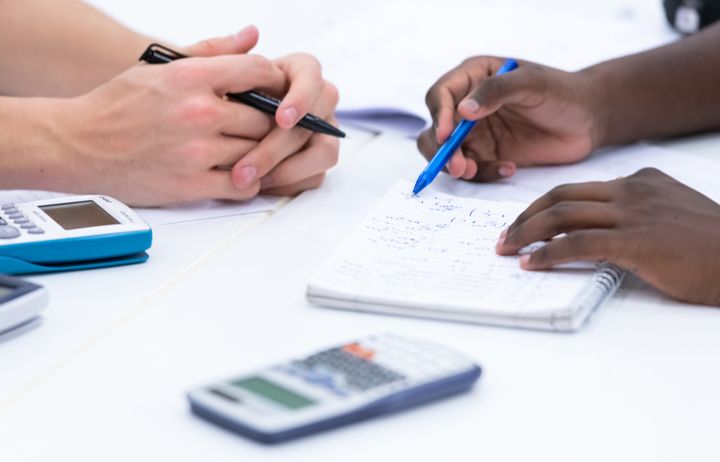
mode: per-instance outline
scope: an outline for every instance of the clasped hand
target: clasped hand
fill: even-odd
[[[339,96],[334,86],[323,79],[319,62],[310,55],[297,54],[274,60],[247,53],[258,41],[257,29],[248,27],[236,35],[208,40],[182,50],[192,57],[163,65],[137,65],[88,94],[67,101],[63,108],[61,120],[68,155],[64,165],[69,182],[67,190],[77,192],[104,191],[134,205],[152,206],[209,198],[240,200],[252,198],[260,192],[287,196],[320,185],[326,171],[338,161],[338,139],[293,126],[309,111],[331,122]],[[275,118],[245,105],[226,100],[224,94],[256,89],[283,100]]]

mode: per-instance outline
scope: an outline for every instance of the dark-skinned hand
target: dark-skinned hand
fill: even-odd
[[[426,103],[432,116],[433,126],[418,137],[418,149],[430,160],[461,118],[479,121],[459,150],[448,163],[447,170],[453,177],[477,181],[492,181],[513,175],[518,166],[571,163],[583,159],[599,144],[593,86],[582,72],[570,73],[520,60],[518,69],[501,76],[493,76],[505,61],[501,57],[471,57],[443,76],[431,87],[426,96]]]
[[[558,186],[531,204],[501,236],[496,251],[501,255],[513,255],[528,244],[545,240],[550,242],[533,252],[522,256],[519,263],[527,270],[539,270],[578,260],[610,262],[629,270],[659,290],[679,300],[710,305],[720,305],[720,205],[712,200],[656,169],[646,168],[628,177],[606,182],[593,182]]]

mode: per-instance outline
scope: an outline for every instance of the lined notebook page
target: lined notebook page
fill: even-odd
[[[495,245],[500,232],[509,225],[524,208],[525,204],[468,199],[429,191],[416,197],[411,194],[412,184],[404,180],[397,183],[373,211],[317,273],[308,286],[310,295],[363,302],[485,313],[503,316],[542,316],[556,311],[566,312],[571,308],[573,299],[587,286],[593,270],[529,272],[519,268],[518,257],[500,257],[495,252]]]

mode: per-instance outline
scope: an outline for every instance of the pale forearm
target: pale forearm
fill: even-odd
[[[63,118],[63,100],[44,98],[22,98],[0,97],[0,172],[0,189],[30,189],[65,190],[73,180],[73,169],[67,158],[63,129],[60,125]]]
[[[0,0],[0,94],[22,96],[73,96],[87,92],[134,64],[147,43],[149,39],[126,28],[88,5],[76,0]]]
[[[602,144],[618,144],[647,138],[664,137],[720,128],[720,23],[696,35],[661,48],[599,64],[578,73],[589,78],[596,102],[596,110],[599,114]]]

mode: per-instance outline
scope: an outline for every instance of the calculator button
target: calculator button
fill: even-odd
[[[342,348],[335,348],[318,353],[298,362],[302,366],[309,369],[330,371],[340,376],[342,381],[350,388],[361,391],[366,391],[393,382],[404,379],[403,375],[379,365],[367,359],[362,358],[353,353],[348,353]]]
[[[2,226],[0,226],[0,239],[10,239],[15,238],[20,236],[20,231],[16,228],[12,226],[6,225]]]
[[[37,228],[32,228],[27,230],[28,233],[31,234],[43,234],[45,233],[43,229],[39,228],[35,227]]]
[[[18,212],[14,213],[9,213],[8,216],[11,219],[19,219],[24,218],[24,215]]]
[[[343,346],[343,351],[349,353],[358,357],[362,359],[366,359],[368,360],[372,359],[375,353],[373,350],[363,346],[357,343],[354,343]]]
[[[22,218],[20,218],[13,220],[15,224],[19,225],[27,223],[30,223],[30,220],[24,217]]]
[[[0,209],[5,210],[12,209],[16,209],[16,204],[11,203],[7,203],[0,206]]]
[[[29,222],[20,224],[20,227],[27,230],[36,228],[36,226],[34,223],[27,221]]]

